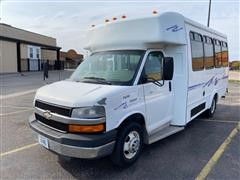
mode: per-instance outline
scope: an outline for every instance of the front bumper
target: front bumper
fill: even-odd
[[[113,130],[105,133],[99,134],[77,134],[65,133],[59,132],[38,122],[35,118],[35,116],[34,115],[29,118],[29,124],[33,132],[35,138],[38,139],[38,135],[40,135],[48,139],[49,150],[61,155],[72,157],[88,159],[98,158],[101,157],[111,154],[114,148],[117,131],[118,130]]]

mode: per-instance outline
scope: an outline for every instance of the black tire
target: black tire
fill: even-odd
[[[130,122],[132,123],[129,123],[120,128],[116,142],[114,150],[111,156],[111,158],[114,164],[121,167],[127,167],[134,163],[138,158],[139,157],[142,150],[143,142],[143,129],[141,125],[135,122]],[[127,147],[133,147],[128,149],[130,151],[124,151],[124,145],[128,144],[129,142],[129,146]],[[135,143],[136,145],[135,140],[136,142],[139,136],[139,140],[139,141],[138,145],[134,146]],[[132,140],[130,140],[132,135],[135,135]],[[138,148],[134,149],[134,148],[138,146]],[[129,156],[132,155],[133,155],[133,157]],[[128,152],[130,153],[128,154],[127,152]],[[139,135],[138,137],[137,134]]]
[[[217,106],[217,96],[214,96],[213,100],[212,101],[211,106],[206,112],[206,116],[210,118],[213,117],[214,114]]]

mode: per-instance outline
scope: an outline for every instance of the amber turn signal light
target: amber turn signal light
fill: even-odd
[[[151,13],[156,14],[157,14],[157,10],[156,12],[155,10]]]
[[[70,124],[68,128],[68,131],[74,133],[96,133],[103,132],[105,129],[105,124],[89,125],[82,125],[74,124]]]

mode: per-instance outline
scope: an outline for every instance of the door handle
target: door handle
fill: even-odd
[[[172,86],[170,81],[169,83],[169,90],[171,93],[172,90]]]

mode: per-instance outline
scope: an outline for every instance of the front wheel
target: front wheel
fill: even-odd
[[[121,128],[118,136],[117,139],[114,151],[111,157],[114,164],[115,164],[121,167],[128,166],[135,162],[138,158],[142,149],[143,143],[143,132],[142,127],[140,124],[133,122],[131,123],[130,123]]]

